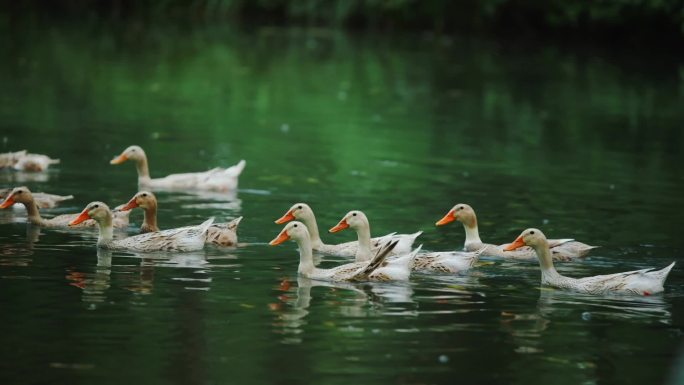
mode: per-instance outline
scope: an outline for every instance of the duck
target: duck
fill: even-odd
[[[210,218],[198,226],[190,226],[141,234],[117,240],[113,240],[112,211],[104,202],[95,201],[88,204],[76,218],[69,222],[69,226],[76,226],[88,220],[93,220],[98,224],[99,232],[97,247],[102,249],[141,252],[153,252],[157,251],[172,252],[196,251],[203,249],[207,236],[207,231],[215,219]]]
[[[16,152],[12,152],[0,154],[0,168],[12,168],[18,171],[41,172],[46,171],[50,165],[60,163],[60,159],[53,159],[46,155],[31,153],[29,153],[25,150]]]
[[[386,259],[394,247],[398,244],[398,240],[391,240],[379,248],[371,260],[363,262],[352,262],[328,269],[317,268],[314,264],[311,237],[306,226],[300,221],[290,221],[283,229],[269,244],[275,246],[291,239],[297,243],[300,254],[300,262],[298,268],[298,274],[303,277],[317,280],[345,282],[354,281],[404,281],[410,278],[410,258],[415,258],[415,254],[407,256],[407,264],[386,264]]]
[[[157,225],[157,209],[158,205],[156,197],[151,191],[140,191],[133,196],[126,204],[120,206],[120,210],[125,211],[131,210],[135,208],[141,208],[144,212],[144,219],[140,231],[141,234],[152,232],[161,231]],[[237,234],[237,228],[243,218],[242,216],[225,223],[214,223],[209,227],[206,242],[212,244],[229,247],[232,246],[237,246],[238,241]]]
[[[70,222],[80,214],[63,214],[47,219],[42,218],[39,212],[39,207],[31,191],[27,187],[23,186],[14,188],[0,204],[0,208],[3,209],[10,207],[16,203],[20,203],[25,206],[28,216],[29,223],[44,227],[68,227]],[[129,224],[129,216],[130,212],[121,212],[117,211],[113,218],[113,227],[118,228],[126,228]],[[97,226],[96,221],[84,221],[79,224],[79,227],[92,227]]]
[[[149,174],[148,160],[144,151],[140,146],[132,145],[127,148],[119,155],[110,161],[110,164],[117,165],[130,160],[135,162],[138,174],[138,184],[141,189],[162,190],[193,190],[226,192],[236,190],[238,185],[238,177],[242,172],[246,164],[245,159],[233,166],[228,168],[215,168],[203,172],[172,174],[162,178],[151,178]]]
[[[60,195],[38,192],[33,192],[32,195],[37,206],[41,209],[54,208],[60,203],[64,201],[73,199],[75,197],[72,195]],[[0,199],[4,199],[10,192],[11,194],[12,189],[0,189]],[[21,209],[23,205],[14,205],[13,207]]]
[[[475,265],[479,258],[480,252],[458,252],[454,251],[444,252],[420,252],[422,244],[418,249],[419,251],[413,260],[411,267],[412,271],[455,273],[461,273],[466,271]],[[372,256],[370,238],[370,226],[366,215],[362,211],[354,210],[346,214],[335,227],[331,228],[329,232],[336,232],[341,231],[347,228],[351,228],[357,232],[359,246],[355,259],[357,262],[369,260]],[[388,261],[391,265],[406,258],[400,257],[396,258],[389,258]]]
[[[312,247],[314,251],[330,255],[344,257],[355,257],[358,251],[359,241],[354,241],[337,244],[327,244],[323,243],[320,237],[316,219],[313,211],[309,205],[305,203],[295,203],[283,216],[275,221],[276,224],[283,224],[293,220],[299,220],[305,224],[311,236]],[[411,252],[413,244],[417,237],[421,235],[422,231],[411,234],[401,234],[391,233],[381,237],[370,239],[372,249],[376,249],[390,240],[395,240],[399,242],[392,251],[390,255],[406,254]]]
[[[452,208],[443,218],[436,222],[436,226],[442,226],[457,220],[462,223],[466,234],[464,246],[464,250],[469,251],[481,251],[481,255],[510,259],[527,260],[534,260],[535,256],[535,251],[531,248],[522,248],[514,252],[505,250],[506,245],[495,245],[482,242],[479,235],[476,215],[474,209],[467,204],[459,203]],[[553,258],[557,261],[569,261],[584,257],[593,249],[599,246],[592,246],[570,239],[559,239],[557,240],[549,240]]]
[[[530,228],[525,230],[510,244],[505,247],[505,251],[512,251],[522,247],[529,246],[535,251],[542,272],[541,281],[542,285],[556,288],[570,290],[590,294],[625,294],[650,295],[663,292],[666,278],[674,266],[675,262],[660,270],[655,270],[651,268],[619,273],[581,278],[573,278],[564,276],[557,272],[554,266],[548,240],[540,229]]]

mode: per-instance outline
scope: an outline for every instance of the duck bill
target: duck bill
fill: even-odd
[[[349,228],[349,224],[346,221],[346,219],[342,219],[337,225],[329,230],[330,233],[335,233],[343,230]]]
[[[504,248],[504,251],[512,251],[524,246],[526,246],[524,241],[522,238],[522,236],[519,236],[519,237],[515,239],[515,241]]]
[[[79,224],[91,218],[88,213],[87,210],[88,209],[86,209],[82,211],[79,216],[70,222],[69,223],[68,225],[70,226],[74,226]]]
[[[452,222],[456,220],[454,213],[454,210],[450,210],[443,218],[436,222],[436,226],[441,226]]]
[[[126,155],[122,154],[121,154],[110,161],[110,164],[115,165],[120,164],[128,160],[128,158]]]
[[[7,208],[15,204],[15,202],[13,198],[13,195],[9,195],[1,204],[0,202],[0,208],[3,209]]]
[[[280,218],[275,221],[276,224],[282,224],[296,219],[292,213],[292,211],[290,210],[284,215]]]
[[[119,211],[126,211],[139,207],[139,206],[136,201],[135,197],[122,207],[118,208]]]
[[[290,239],[290,237],[287,231],[283,230],[276,238],[268,243],[272,246],[278,245]]]

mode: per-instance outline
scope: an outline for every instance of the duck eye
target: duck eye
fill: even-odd
[[[460,209],[458,210],[463,210],[464,208],[464,206],[462,206],[458,208]]]
[[[351,215],[356,216],[357,216],[357,213],[354,213]]]
[[[293,227],[295,227],[295,228],[299,226],[296,224],[294,224]]]
[[[303,208],[300,204],[300,206],[298,206],[298,209],[302,209]]]
[[[535,232],[534,231],[530,231],[530,235],[533,235]]]
[[[98,208],[99,206],[100,205],[96,204],[92,207],[94,208]]]
[[[20,190],[15,193],[17,194],[21,194],[23,191]]]
[[[143,197],[147,197],[147,194],[145,193],[142,194]]]

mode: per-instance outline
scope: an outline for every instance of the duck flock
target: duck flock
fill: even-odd
[[[348,229],[354,230],[358,237],[357,241],[338,244],[326,244],[321,240],[314,212],[307,203],[296,203],[274,223],[286,225],[269,245],[275,246],[292,239],[297,243],[300,255],[298,274],[309,279],[333,281],[406,281],[414,270],[430,274],[463,274],[472,268],[481,256],[486,256],[512,260],[538,259],[541,270],[541,285],[599,295],[611,293],[638,295],[651,295],[664,291],[664,283],[675,262],[660,270],[650,268],[619,273],[581,278],[566,277],[555,271],[554,262],[570,262],[583,258],[595,247],[570,239],[547,239],[543,232],[535,228],[526,229],[511,244],[497,245],[485,243],[480,239],[475,210],[467,204],[456,204],[435,225],[442,226],[456,221],[462,223],[466,236],[463,251],[423,251],[421,245],[413,249],[413,245],[422,232],[403,234],[392,233],[372,239],[368,217],[361,211],[355,210],[348,212],[329,232],[334,233]],[[80,213],[59,215],[48,219],[42,218],[40,208],[49,208],[74,197],[32,192],[24,186],[0,190],[0,208],[5,209],[20,203],[26,208],[29,224],[46,227],[99,227],[97,247],[105,249],[140,252],[180,252],[200,250],[208,243],[223,247],[237,247],[237,229],[242,216],[226,223],[215,223],[213,217],[198,225],[162,230],[157,225],[157,200],[152,191],[202,191],[231,192],[237,189],[239,177],[247,163],[243,160],[229,168],[216,168],[202,172],[174,174],[161,178],[150,178],[147,156],[141,147],[132,145],[109,162],[115,165],[131,161],[137,166],[139,191],[128,202],[111,209],[107,204],[97,201],[89,203]],[[0,154],[0,168],[9,168],[20,171],[43,172],[60,161],[44,155],[20,151]],[[140,207],[144,212],[144,219],[140,229],[141,234],[120,239],[113,239],[113,228],[128,228],[130,211]],[[353,258],[354,261],[329,269],[317,268],[313,256],[314,251],[324,254]]]

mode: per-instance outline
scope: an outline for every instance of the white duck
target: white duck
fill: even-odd
[[[53,194],[38,192],[33,192],[32,195],[36,204],[40,208],[54,208],[57,204],[66,200],[74,199],[73,195],[64,196]],[[0,189],[0,199],[5,199],[12,191],[12,189]],[[14,208],[23,209],[23,204],[13,206]]]
[[[310,206],[304,203],[296,203],[280,218],[274,222],[277,224],[282,224],[294,220],[299,220],[305,224],[311,236],[311,241],[313,250],[326,254],[345,257],[352,257],[357,255],[359,241],[354,241],[331,245],[323,243],[320,237],[316,219],[313,211]],[[393,250],[390,255],[406,254],[411,252],[412,246],[415,240],[422,232],[418,232],[413,234],[399,234],[393,233],[380,237],[370,239],[371,249],[376,249],[390,240],[399,241]]]
[[[457,273],[467,271],[476,263],[479,258],[479,252],[418,252],[411,265],[412,270],[417,271],[426,271],[452,273]],[[371,258],[370,227],[369,222],[365,214],[357,209],[346,214],[338,224],[329,231],[334,232],[340,231],[348,227],[356,231],[358,238],[359,247],[356,256],[356,261],[366,261]],[[400,255],[400,257],[387,259],[389,264],[400,263],[404,263],[405,257]]]
[[[515,251],[507,251],[503,249],[508,245],[496,245],[484,243],[480,240],[477,222],[477,218],[472,207],[466,204],[461,203],[456,205],[441,219],[435,225],[440,226],[456,221],[462,222],[466,236],[464,246],[465,251],[481,251],[481,255],[513,259],[535,259],[535,254],[532,248],[526,248]],[[557,240],[549,240],[553,258],[558,261],[567,261],[586,256],[589,252],[598,246],[592,246],[570,239],[561,239]]]
[[[590,294],[602,294],[613,293],[649,295],[664,291],[664,283],[670,271],[675,264],[674,262],[663,269],[655,271],[651,268],[621,273],[595,276],[577,279],[564,276],[560,274],[555,270],[548,242],[545,236],[540,230],[531,228],[524,231],[509,245],[504,250],[511,251],[521,247],[528,246],[533,248],[538,258],[542,273],[541,281],[542,285],[577,291]]]
[[[407,280],[410,275],[410,269],[406,268],[402,269],[397,266],[389,266],[384,263],[391,250],[396,246],[397,242],[393,241],[381,247],[370,261],[349,263],[329,269],[318,268],[314,265],[310,235],[305,225],[297,221],[292,221],[286,225],[277,237],[271,241],[270,245],[275,246],[292,238],[298,244],[300,255],[300,260],[298,268],[298,274],[307,278],[326,281],[382,281]]]
[[[156,190],[193,190],[216,191],[224,192],[236,190],[238,185],[238,178],[247,163],[243,159],[237,164],[228,168],[216,168],[203,172],[172,174],[162,178],[151,178],[149,174],[148,161],[145,153],[141,147],[134,145],[127,148],[118,156],[111,160],[111,164],[120,164],[128,160],[133,160],[136,164],[138,175],[138,184],[140,188]]]
[[[140,191],[133,196],[126,205],[121,205],[120,211],[127,211],[136,208],[140,208],[144,210],[144,219],[139,232],[143,233],[155,232],[160,230],[157,224],[157,209],[158,205],[156,197],[152,192],[146,191]],[[239,217],[227,223],[213,223],[209,229],[206,242],[221,246],[237,246],[238,239],[237,234],[237,228],[243,217]]]
[[[0,168],[10,167],[18,171],[24,171],[39,172],[46,171],[50,165],[60,163],[60,159],[53,159],[48,156],[40,154],[29,153],[25,150],[16,152],[12,152],[0,154]]]
[[[16,203],[20,203],[24,205],[27,212],[29,223],[44,227],[67,227],[72,220],[78,216],[78,214],[63,214],[47,219],[42,218],[39,211],[39,207],[30,190],[26,187],[15,187],[0,205],[0,209],[4,209],[14,205]],[[116,228],[124,228],[129,226],[129,216],[130,212],[121,212],[117,211],[114,215],[113,220],[113,226]],[[92,221],[84,221],[78,225],[81,227],[93,227],[97,225],[96,222]]]
[[[99,234],[97,244],[99,248],[114,250],[122,250],[143,252],[160,251],[174,252],[179,251],[193,251],[203,249],[207,235],[207,231],[215,219],[211,218],[196,226],[190,226],[142,234],[118,240],[113,240],[112,212],[106,204],[95,201],[87,205],[77,218],[70,222],[68,226],[74,226],[89,219],[95,220],[99,227]]]

